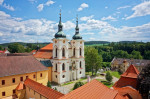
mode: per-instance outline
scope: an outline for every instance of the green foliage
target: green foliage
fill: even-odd
[[[102,62],[102,67],[106,67],[105,68],[107,67],[111,67],[110,62]]]
[[[47,83],[47,87],[48,87],[52,88],[51,83],[49,80]]]
[[[73,89],[74,90],[78,88],[83,85],[84,85],[84,83],[79,81],[80,82],[76,82]]]
[[[109,73],[111,72],[107,72],[105,77],[108,82],[112,82],[112,78],[113,79],[111,74]]]
[[[92,76],[94,72],[95,69],[95,76],[96,74],[98,69],[101,68],[101,63],[103,60],[102,61],[102,56],[98,54],[98,50],[92,47],[86,47],[85,49],[85,53],[86,57],[85,55],[86,66],[86,70],[89,71],[87,72],[92,71]]]
[[[145,51],[144,54],[144,58],[150,60],[150,51]]]
[[[0,46],[0,50],[2,50],[2,46]]]
[[[54,90],[58,91],[56,87],[55,88]]]
[[[16,43],[12,43],[14,44],[10,44],[8,47],[10,52],[13,53],[21,53],[25,52],[24,46],[20,45],[22,44]]]
[[[132,58],[137,59],[143,59],[143,57],[142,57],[140,52],[138,51],[134,51],[136,50],[132,51],[131,55],[132,53]]]

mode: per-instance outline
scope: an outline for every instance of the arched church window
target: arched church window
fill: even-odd
[[[82,68],[82,64],[80,60],[80,68]]]
[[[80,47],[80,57],[82,53],[82,49]]]
[[[62,52],[62,56],[65,57],[65,49],[63,48]]]
[[[62,67],[62,71],[65,71],[65,64],[63,63]]]
[[[75,56],[75,47],[73,50],[73,56]]]
[[[56,71],[57,73],[57,63],[55,69]]]
[[[56,51],[56,58],[57,56],[57,47],[55,53]]]

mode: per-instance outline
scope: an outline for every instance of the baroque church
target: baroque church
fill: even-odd
[[[75,32],[74,37],[73,35],[71,42],[68,38],[67,40],[65,33],[63,31],[63,26],[61,20],[61,11],[60,13],[60,18],[58,26],[58,31],[55,35],[53,39],[52,38],[53,43],[51,43],[48,45],[42,48],[34,54],[35,59],[36,58],[43,63],[43,61],[50,60],[52,67],[51,65],[51,70],[49,74],[49,81],[58,82],[56,83],[61,84],[70,81],[80,79],[81,77],[85,77],[85,68],[84,51],[84,41],[80,35],[79,32],[78,21],[78,17],[75,19],[77,19],[76,22]]]

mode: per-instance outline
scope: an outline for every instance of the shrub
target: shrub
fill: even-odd
[[[110,72],[107,72],[105,77],[107,81],[111,83],[113,78],[112,79],[112,74],[111,76]]]
[[[49,80],[47,83],[47,87],[51,87],[49,88],[53,87],[51,86],[51,82]]]
[[[83,85],[85,84],[82,82],[76,82],[73,89],[74,90],[78,88]]]

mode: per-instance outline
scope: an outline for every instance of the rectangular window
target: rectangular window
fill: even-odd
[[[15,88],[13,91],[13,94],[17,93],[16,92]]]
[[[36,78],[35,74],[34,73],[33,78]]]
[[[2,85],[5,85],[5,80],[2,80]]]
[[[41,72],[40,77],[42,77],[42,73]]]
[[[5,96],[5,92],[2,92],[2,96]]]
[[[15,78],[12,78],[12,83],[15,83]]]
[[[23,81],[23,77],[20,77],[20,81]]]

